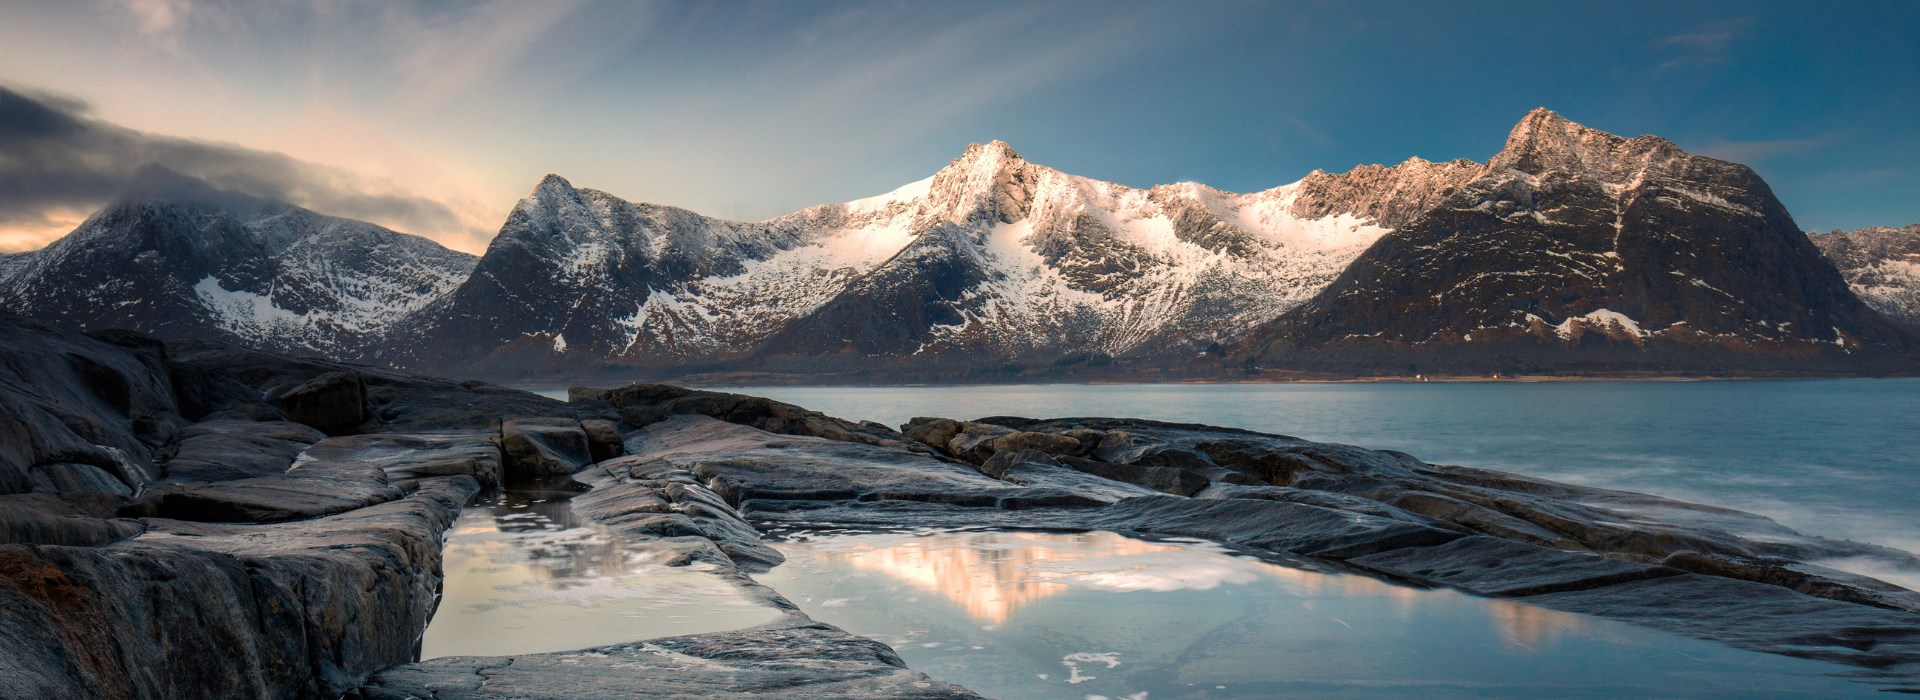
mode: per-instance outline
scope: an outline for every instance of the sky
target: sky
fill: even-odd
[[[1491,157],[1526,110],[1543,105],[1585,125],[1623,135],[1658,134],[1689,150],[1753,166],[1808,231],[1920,221],[1920,2],[1018,2],[673,2],[558,0],[453,3],[355,0],[268,3],[197,0],[9,0],[0,7],[0,251],[31,250],[63,235],[112,197],[135,167],[153,161],[226,186],[431,237],[452,248],[480,253],[514,205],[548,172],[621,197],[738,219],[764,219],[815,204],[866,197],[930,175],[974,142],[1006,140],[1027,159],[1072,173],[1141,187],[1187,180],[1251,192],[1360,164]]]

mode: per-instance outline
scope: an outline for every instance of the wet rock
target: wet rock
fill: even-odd
[[[301,455],[302,471],[331,470],[336,466],[373,467],[383,472],[390,483],[403,485],[424,478],[459,475],[472,477],[485,488],[503,483],[503,459],[496,433],[473,431],[445,433],[384,433],[328,438],[315,443]]]
[[[286,414],[290,420],[314,427],[330,435],[340,435],[354,430],[369,419],[367,397],[361,374],[354,370],[339,370],[325,373],[294,387],[274,394],[271,398]]]
[[[624,457],[602,462],[578,474],[575,478],[593,488],[569,501],[574,511],[624,536],[642,539],[692,537],[711,541],[721,563],[751,571],[763,571],[784,561],[784,557],[763,542],[757,531],[717,494],[696,482],[693,472],[669,462],[636,457]]]
[[[1439,526],[1440,521],[1425,517],[1366,498],[1339,493],[1278,486],[1254,486],[1216,483],[1193,495],[1197,499],[1228,499],[1232,498],[1285,501],[1339,510],[1345,510],[1373,516]]]
[[[1593,553],[1553,549],[1487,536],[1464,537],[1438,546],[1406,548],[1350,559],[1349,564],[1409,581],[1451,586],[1487,595],[1524,596],[1592,588],[1682,574],[1678,569],[1602,557]]]
[[[1818,597],[1920,613],[1920,594],[1876,579],[1785,559],[1709,554],[1694,552],[1679,552],[1661,560],[1662,565],[1690,572],[1763,583]]]
[[[1205,500],[1158,496],[1123,500],[1093,515],[1088,522],[1101,528],[1156,534],[1197,537],[1275,551],[1334,559],[1344,559],[1406,547],[1442,544],[1463,537],[1459,533],[1414,523],[1289,502],[1241,499]]]
[[[1697,574],[1684,574],[1585,590],[1552,593],[1522,598],[1525,602],[1566,611],[1618,619],[1699,638],[1710,639],[1751,650],[1829,661],[1867,668],[1891,677],[1920,677],[1920,615],[1814,597],[1772,585]]]
[[[495,658],[452,657],[410,664],[374,674],[360,692],[367,700],[407,700],[426,697],[441,700],[480,700],[484,699],[547,700],[620,697],[695,698],[758,696],[815,700],[881,698],[924,700],[979,698],[964,689],[907,669],[896,653],[880,642],[853,636],[831,626],[813,622],[793,622],[740,631],[659,639],[580,651]]]
[[[594,419],[580,421],[580,427],[587,437],[589,452],[592,460],[597,462],[615,458],[624,454],[624,447],[620,433],[613,421]]]
[[[569,474],[593,462],[587,435],[578,421],[559,418],[519,418],[503,421],[501,427],[501,448],[504,455],[506,475],[509,479],[528,478]]]

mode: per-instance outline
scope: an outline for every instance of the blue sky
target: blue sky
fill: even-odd
[[[929,175],[973,141],[1005,139],[1029,159],[1075,173],[1140,186],[1191,179],[1240,192],[1289,183],[1315,168],[1491,156],[1526,110],[1545,105],[1581,123],[1623,135],[1660,134],[1687,149],[1753,165],[1808,230],[1920,221],[1920,3],[1638,2],[903,3],[741,3],[547,2],[226,4],[201,0],[126,0],[119,2],[9,2],[0,25],[0,85],[93,124],[169,141],[283,155],[314,169],[278,191],[314,202],[366,200],[326,196],[325,188],[420,200],[432,206],[352,212],[468,250],[479,250],[515,201],[549,171],[621,196],[738,218],[764,218],[816,203],[868,196]],[[0,250],[30,247],[68,229],[96,203],[78,195],[31,212],[0,212]]]

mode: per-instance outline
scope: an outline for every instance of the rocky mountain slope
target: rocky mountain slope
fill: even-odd
[[[0,263],[0,290],[15,310],[34,317],[88,328],[129,327],[168,337],[224,337],[262,348],[354,355],[392,325],[464,280],[476,260],[419,237],[399,233],[365,222],[322,215],[289,204],[227,192],[157,166],[144,168],[124,195],[48,248]]]
[[[1882,368],[1911,365],[1910,340],[1859,300],[1756,174],[1746,167],[1686,153],[1657,136],[1623,138],[1584,127],[1544,109],[1531,112],[1512,132],[1504,148],[1455,193],[1377,242],[1317,297],[1265,327],[1241,349],[1248,364],[1368,372],[1666,371]]]
[[[870,364],[981,363],[1092,352],[1115,355],[1177,347],[1202,349],[1308,299],[1392,225],[1457,187],[1474,165],[1413,160],[1391,168],[1374,166],[1339,175],[1316,172],[1298,183],[1246,195],[1189,183],[1140,190],[1066,174],[1025,161],[1005,143],[975,145],[932,177],[877,197],[817,207],[759,223],[728,222],[665,206],[631,203],[551,176],[517,207],[468,282],[408,323],[390,360],[411,366],[554,367],[611,364],[635,367],[742,364],[813,371]]]
[[[632,202],[549,175],[515,209],[479,260],[408,235],[222,191],[152,168],[127,195],[45,250],[0,258],[0,293],[29,315],[91,328],[124,326],[170,338],[207,336],[414,369],[495,377],[673,376],[734,371],[826,381],[987,379],[1067,371],[1117,377],[1240,377],[1251,368],[1350,374],[1533,372],[1912,372],[1917,366],[1910,332],[1881,317],[1915,318],[1913,250],[1897,232],[1817,237],[1847,273],[1845,280],[1750,169],[1686,153],[1658,137],[1622,138],[1580,126],[1544,109],[1527,114],[1492,160],[1362,166],[1244,195],[1189,182],[1139,189],[1069,174],[1024,160],[1005,143],[976,144],[930,177],[875,197],[819,206],[760,222],[727,221],[664,205]]]
[[[1920,223],[1900,228],[1874,227],[1848,232],[1837,231],[1811,236],[1814,242],[1839,269],[1857,295],[1871,307],[1900,322],[1920,326]]]

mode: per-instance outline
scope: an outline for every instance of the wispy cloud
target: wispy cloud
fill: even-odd
[[[1727,161],[1752,165],[1765,162],[1779,156],[1804,152],[1831,145],[1843,140],[1844,135],[1838,131],[1804,138],[1768,140],[1736,141],[1718,141],[1692,149],[1701,154]]]
[[[137,23],[140,34],[162,48],[176,50],[180,48],[181,40],[193,10],[193,3],[189,0],[120,0],[120,5],[131,14]]]
[[[0,86],[0,172],[0,249],[17,249],[44,239],[50,227],[73,221],[75,212],[94,209],[118,194],[142,164],[157,163],[225,189],[287,201],[330,214],[370,220],[407,231],[429,234],[481,235],[441,202],[413,195],[394,185],[275,153],[228,144],[155,135],[125,128],[89,117],[84,104],[68,98],[25,93]]]
[[[1739,17],[1705,24],[1684,32],[1666,36],[1655,42],[1655,48],[1663,53],[1666,59],[1655,67],[1654,73],[1661,74],[1687,69],[1721,64],[1728,61],[1732,49],[1750,30],[1756,21],[1751,17]]]
[[[516,0],[493,0],[478,6],[463,7],[457,11],[420,15],[395,11],[389,15],[394,21],[392,35],[406,38],[412,48],[395,62],[395,67],[405,79],[403,92],[417,105],[430,105],[464,93],[500,75],[503,69],[520,61],[554,26],[586,5],[585,0],[541,0],[533,3]]]

